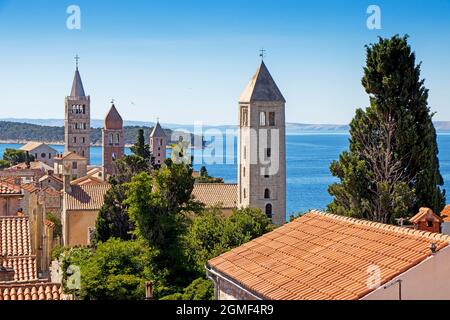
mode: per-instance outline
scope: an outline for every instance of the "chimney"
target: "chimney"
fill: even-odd
[[[145,300],[153,300],[153,283],[150,281],[146,281],[145,284],[145,289],[146,295]]]
[[[441,233],[441,225],[443,221],[441,217],[435,214],[431,208],[422,207],[416,215],[409,220],[415,226],[413,227],[417,230],[430,232],[437,233]]]
[[[70,176],[65,174],[63,177],[63,187],[65,192],[67,193],[71,193],[72,192],[71,183],[70,185],[71,179],[71,177]]]

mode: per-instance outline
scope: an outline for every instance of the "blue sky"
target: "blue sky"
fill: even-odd
[[[210,124],[234,124],[237,117],[237,99],[259,64],[259,48],[267,49],[266,63],[287,100],[286,115],[289,122],[346,124],[350,121],[356,107],[365,107],[369,101],[360,83],[365,57],[364,45],[377,41],[377,36],[388,36],[408,33],[419,62],[423,61],[422,74],[430,91],[430,104],[437,120],[450,120],[450,0],[417,1],[411,0],[370,1],[228,0],[213,1],[201,0],[119,1],[95,0],[28,0],[0,0],[0,83],[2,104],[0,118],[63,118],[64,97],[69,93],[74,71],[74,55],[81,55],[80,68],[85,90],[92,98],[92,118],[103,118],[113,97],[124,119],[152,121],[158,116],[162,122],[188,124],[199,121]],[[367,7],[376,3],[381,9],[382,30],[370,30],[366,27]],[[67,7],[73,3],[81,8],[81,30],[66,29]]]

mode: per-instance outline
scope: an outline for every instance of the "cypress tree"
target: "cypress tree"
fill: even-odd
[[[341,181],[329,186],[329,192],[334,198],[328,209],[334,213],[388,223],[393,223],[395,218],[412,216],[422,207],[429,207],[439,215],[445,204],[445,192],[442,188],[443,180],[439,170],[438,149],[435,130],[432,120],[433,114],[428,106],[428,90],[424,85],[424,80],[420,78],[421,63],[416,64],[415,55],[407,41],[407,36],[401,37],[397,35],[388,39],[379,38],[378,43],[366,46],[366,62],[362,83],[370,100],[370,106],[364,110],[358,109],[350,125],[350,150],[342,153],[338,161],[334,161],[330,167],[331,173]]]

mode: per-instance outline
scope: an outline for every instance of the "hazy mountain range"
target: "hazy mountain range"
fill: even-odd
[[[321,133],[346,133],[349,129],[349,125],[329,124],[315,124],[293,123],[286,123],[286,130],[289,135],[290,134],[314,132]],[[64,126],[64,119],[38,119],[16,118],[3,118],[5,119],[0,119],[0,121],[6,121],[24,123],[46,126],[52,126],[59,127]],[[183,129],[193,133],[194,130],[194,125],[187,125],[168,123],[160,123],[165,128],[174,130],[177,129]],[[450,121],[435,121],[434,123],[437,131],[440,132],[450,132]],[[134,121],[130,121],[124,120],[124,126],[144,126],[153,127],[154,122]],[[228,129],[231,130],[236,129],[236,125],[204,125],[203,130],[212,128],[224,131]],[[97,119],[91,119],[91,126],[94,128],[99,128],[103,127],[103,120]]]

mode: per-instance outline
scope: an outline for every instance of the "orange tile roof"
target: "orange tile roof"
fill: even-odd
[[[443,210],[441,213],[441,217],[443,218],[444,222],[450,222],[450,205],[447,205]]]
[[[204,204],[205,206],[210,207],[214,206],[219,205],[223,208],[237,208],[237,184],[210,183],[199,183],[194,185],[194,188],[192,194],[193,199],[197,200]]]
[[[65,208],[68,210],[99,210],[102,206],[104,202],[104,197],[106,193],[111,187],[109,184],[100,184],[96,185],[81,185],[83,186],[76,185],[72,186],[72,192],[68,193],[64,192],[64,196]]]
[[[434,221],[441,222],[443,221],[441,217],[436,215],[430,208],[420,208],[419,212],[409,220],[412,223],[417,223],[423,220],[429,219],[433,219]]]
[[[86,175],[86,176],[79,178],[75,180],[71,181],[71,185],[107,185],[108,183],[101,179],[93,176]]]
[[[29,219],[26,217],[0,217],[0,255],[4,257],[3,266],[14,269],[14,282],[25,282],[36,281],[37,279],[36,257],[32,254],[31,249],[30,232]]]
[[[35,284],[11,285],[0,285],[0,301],[3,300],[62,300],[62,289],[60,284],[44,283],[33,283]]]
[[[22,193],[21,190],[20,186],[10,183],[5,180],[1,180],[3,181],[0,181],[0,194],[5,195],[19,195]]]
[[[21,184],[22,189],[30,193],[32,193],[39,189],[33,184],[35,183],[28,183],[26,184]]]
[[[435,242],[438,251],[450,243],[450,236],[377,223],[312,211],[292,222],[209,261],[207,266],[264,299],[298,300],[303,299],[359,299],[371,292],[367,285],[368,267],[379,266],[381,273],[381,285],[419,263],[431,255],[430,245]]]

